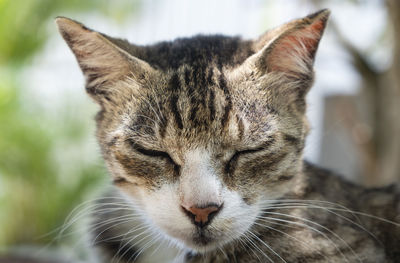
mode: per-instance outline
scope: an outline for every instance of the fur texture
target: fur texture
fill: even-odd
[[[136,46],[91,30],[76,22],[65,18],[56,19],[60,32],[74,53],[87,80],[86,90],[102,108],[97,116],[97,136],[115,187],[99,204],[94,214],[93,237],[108,262],[120,260],[127,262],[394,262],[400,261],[399,228],[399,189],[395,187],[369,190],[347,183],[338,177],[303,162],[302,154],[308,125],[305,115],[305,96],[312,84],[314,57],[330,12],[323,10],[302,19],[295,20],[268,32],[255,41],[223,36],[199,36],[145,46]],[[194,221],[201,216],[194,211],[211,211],[201,215],[206,222],[200,226]]]

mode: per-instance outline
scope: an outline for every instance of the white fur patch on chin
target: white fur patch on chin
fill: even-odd
[[[178,189],[178,184],[163,185],[159,190],[153,192],[149,192],[141,199],[143,203],[139,205],[143,208],[148,224],[154,226],[153,231],[158,232],[162,235],[163,239],[168,240],[168,243],[173,244],[179,249],[196,251],[202,253],[211,251],[241,237],[251,226],[255,221],[257,214],[257,207],[250,206],[245,203],[238,193],[229,190],[225,188],[221,190],[221,197],[224,203],[223,209],[214,217],[210,225],[206,229],[205,233],[210,239],[210,243],[206,244],[202,244],[196,243],[195,239],[197,228],[185,214],[181,211]]]
[[[238,193],[224,188],[222,194],[224,201],[224,207],[216,217],[212,223],[212,227],[220,232],[219,246],[224,245],[233,241],[240,238],[246,231],[248,231],[255,221],[258,214],[258,207],[254,206],[250,206],[246,204]]]

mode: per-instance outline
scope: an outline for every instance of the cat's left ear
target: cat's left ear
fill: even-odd
[[[316,52],[330,13],[328,9],[325,9],[303,18],[292,21],[268,32],[263,35],[257,40],[253,42],[253,46],[256,52],[253,56],[249,57],[246,63],[251,65],[258,75],[263,75],[267,73],[274,72],[283,73],[287,78],[295,80],[310,79],[313,73],[313,65]]]

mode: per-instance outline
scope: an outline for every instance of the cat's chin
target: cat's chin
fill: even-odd
[[[178,239],[183,246],[191,250],[196,253],[200,253],[202,254],[210,252],[222,247],[235,240],[235,239],[240,238],[240,234],[238,232],[234,231],[225,230],[224,232],[219,234],[219,235],[215,233],[215,228],[213,232],[210,228],[202,229],[196,228],[196,230],[185,235],[181,235]]]
[[[205,235],[204,234],[200,235],[197,234],[190,237],[184,242],[186,247],[198,253],[205,253],[213,251],[229,242],[229,240],[222,238],[218,238]]]

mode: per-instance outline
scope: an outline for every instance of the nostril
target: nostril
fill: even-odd
[[[195,215],[192,213],[187,209],[183,206],[181,206],[182,210],[188,217],[194,221],[195,219]]]
[[[215,216],[221,209],[223,205],[217,205],[212,203],[205,206],[191,206],[189,207],[181,206],[185,214],[191,219],[194,224],[200,227],[204,227],[204,226],[208,225]]]

